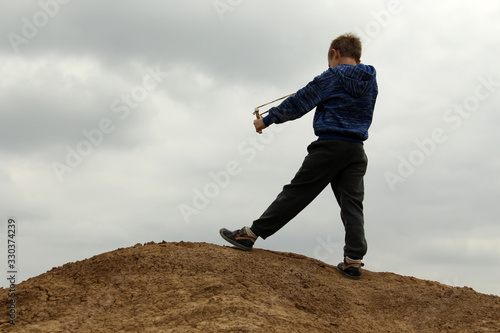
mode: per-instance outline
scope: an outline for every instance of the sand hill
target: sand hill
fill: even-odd
[[[7,289],[2,289],[0,300],[4,314],[0,319],[0,331],[5,332],[309,332],[500,332],[500,297],[478,293],[469,288],[459,288],[389,273],[376,273],[365,270],[361,281],[352,281],[341,276],[334,267],[317,260],[295,254],[256,249],[250,252],[204,243],[163,243],[141,244],[101,254],[85,260],[67,264],[21,283],[17,287],[17,322],[15,326],[9,324],[7,316]]]

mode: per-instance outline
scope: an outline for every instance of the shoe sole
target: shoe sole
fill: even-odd
[[[251,248],[249,248],[242,245],[235,241],[236,240],[231,239],[224,235],[222,231],[224,229],[221,229],[220,232],[221,237],[236,247],[240,249],[245,251],[249,251],[253,249]]]
[[[346,277],[353,280],[360,280],[361,276],[353,276],[348,274],[344,271],[341,269],[337,267],[337,271],[339,272]]]

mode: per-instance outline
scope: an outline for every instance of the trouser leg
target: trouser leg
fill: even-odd
[[[265,239],[280,229],[306,207],[334,178],[345,166],[349,160],[351,151],[349,148],[352,144],[339,141],[317,141],[308,146],[308,153],[301,167],[289,185],[284,186],[282,191],[262,215],[261,217],[253,222],[252,229],[257,235]]]
[[[341,210],[341,217],[345,230],[345,238],[344,255],[354,259],[362,259],[367,251],[367,243],[365,238],[364,225],[363,203],[364,195],[364,183],[363,179],[367,168],[367,158],[363,151],[358,162],[352,164],[344,170],[330,183]]]

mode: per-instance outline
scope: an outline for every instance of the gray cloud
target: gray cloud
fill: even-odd
[[[499,29],[500,4],[492,3],[479,5],[451,2],[373,1],[363,6],[326,1],[314,4],[296,1],[240,1],[222,13],[210,2],[66,1],[46,0],[29,4],[13,2],[0,15],[0,150],[0,219],[16,215],[20,224],[19,242],[25,279],[62,264],[113,249],[149,241],[204,241],[222,244],[217,232],[220,227],[239,228],[257,218],[294,174],[305,156],[307,144],[314,140],[310,115],[260,136],[253,132],[253,107],[299,89],[326,68],[326,50],[332,38],[349,30],[362,34],[365,46],[362,60],[377,67],[380,91],[374,122],[365,146],[370,160],[366,183],[366,220],[369,245],[367,268],[468,285],[481,292],[500,293],[494,277],[500,273],[498,239],[496,199],[499,193],[498,112],[500,73],[494,65],[500,50],[492,38]],[[313,256],[320,253],[325,261],[334,264],[341,258],[342,227],[333,195],[326,189],[317,200],[279,233],[257,246]],[[493,277],[480,279],[462,268],[475,262],[490,266]],[[196,211],[186,220],[179,207],[188,205]],[[391,187],[387,179],[388,172],[401,178]],[[12,33],[24,38],[14,51]],[[54,169],[55,162],[66,168],[59,176]],[[151,71],[159,73],[160,82],[150,81]],[[68,153],[74,164],[67,165]]]

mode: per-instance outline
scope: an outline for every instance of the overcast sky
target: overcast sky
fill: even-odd
[[[346,32],[357,32],[365,43],[361,62],[375,66],[378,74],[379,94],[373,122],[365,148],[370,161],[366,178],[365,219],[369,251],[364,260],[366,269],[414,276],[500,295],[500,228],[499,221],[500,175],[499,133],[500,75],[499,59],[500,9],[499,1],[414,1],[408,0],[348,2],[342,1],[268,1],[254,0],[145,1],[3,0],[0,16],[0,201],[1,266],[6,273],[6,238],[8,217],[16,218],[19,282],[58,266],[109,251],[151,241],[193,241],[226,245],[217,232],[222,227],[238,229],[258,218],[302,164],[307,145],[316,139],[312,129],[312,112],[295,121],[267,129],[261,136],[253,132],[254,107],[298,90],[327,68],[327,49],[332,39]],[[255,247],[303,254],[335,265],[341,260],[344,233],[335,198],[328,187],[313,203],[274,236],[257,242]]]

